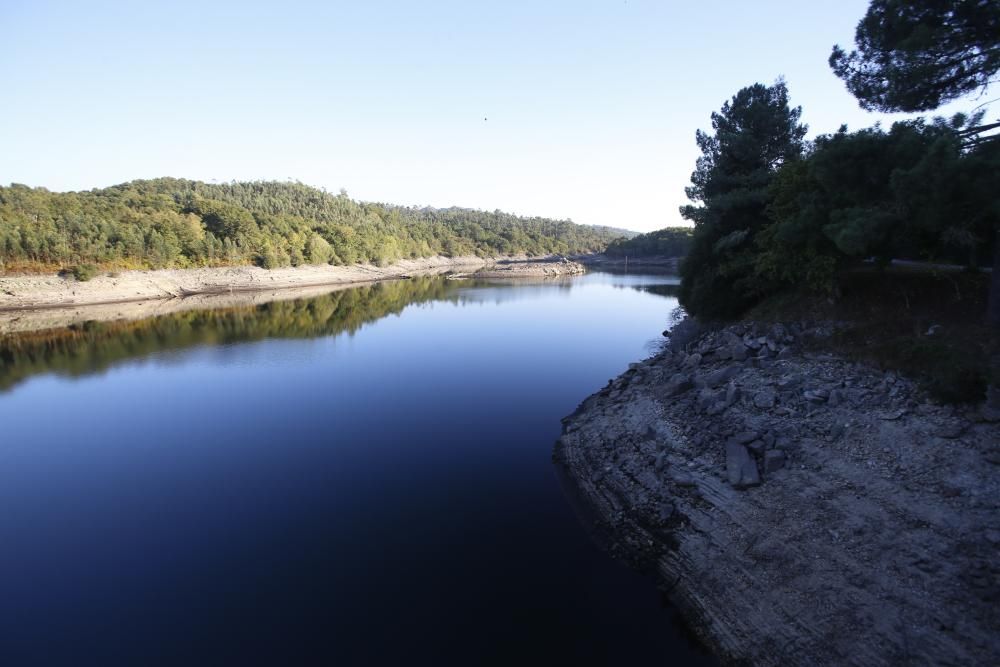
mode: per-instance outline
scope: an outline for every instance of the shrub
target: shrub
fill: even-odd
[[[88,263],[74,265],[69,271],[77,281],[84,282],[89,281],[97,275],[98,269],[96,265]]]

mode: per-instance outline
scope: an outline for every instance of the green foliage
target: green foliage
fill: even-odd
[[[41,267],[77,262],[126,267],[158,268],[257,263],[269,267],[328,262],[336,264],[367,262],[386,264],[405,258],[426,257],[436,254],[494,256],[504,254],[548,255],[602,251],[610,241],[623,235],[623,230],[574,224],[570,221],[519,217],[504,213],[459,209],[408,208],[352,201],[343,193],[335,195],[293,182],[262,182],[211,184],[180,179],[166,178],[136,181],[87,192],[56,193],[16,184],[0,188],[0,262],[5,269]]]
[[[78,264],[70,268],[70,272],[77,281],[84,282],[88,281],[97,275],[98,269],[94,264],[85,263],[87,264]]]
[[[830,65],[865,109],[880,111],[922,111],[934,109],[944,103],[986,87],[1000,70],[1000,3],[995,0],[872,0],[867,13],[857,26],[855,37],[857,49],[849,54],[836,45],[829,60]]]
[[[769,293],[785,285],[806,285],[823,292],[833,292],[836,270],[862,259],[873,258],[883,265],[893,258],[976,266],[982,258],[989,258],[994,226],[1000,224],[1000,147],[994,142],[963,151],[959,134],[965,124],[976,119],[937,120],[929,124],[922,120],[895,123],[888,133],[877,127],[849,133],[843,127],[837,134],[818,137],[807,158],[783,168],[771,185],[770,223],[758,236],[754,264],[758,292]]]
[[[711,318],[731,317],[752,304],[758,293],[752,277],[756,235],[769,223],[766,212],[771,199],[769,187],[780,167],[800,158],[806,126],[799,124],[801,108],[789,108],[787,87],[780,80],[772,86],[758,84],[742,89],[712,117],[713,136],[698,130],[696,138],[702,153],[692,177],[692,185],[686,189],[688,197],[702,206],[689,205],[681,208],[681,215],[695,224],[691,249],[681,268],[682,282],[680,293],[681,302],[690,313]]]
[[[689,227],[670,227],[636,236],[629,239],[623,238],[612,241],[605,252],[608,256],[617,257],[648,257],[652,256],[683,257],[687,254],[691,246],[693,235],[693,229]]]

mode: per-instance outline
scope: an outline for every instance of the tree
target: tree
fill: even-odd
[[[693,314],[712,318],[734,316],[751,304],[755,294],[752,283],[754,237],[766,225],[770,183],[781,166],[800,157],[807,127],[799,123],[801,108],[789,108],[786,84],[780,80],[770,87],[759,83],[741,90],[711,116],[714,136],[698,130],[695,138],[702,153],[686,192],[689,198],[700,206],[688,205],[681,208],[681,215],[695,224],[692,248],[682,267],[681,303]]]
[[[857,27],[855,38],[859,50],[847,54],[838,46],[834,47],[829,62],[835,73],[844,80],[864,109],[886,111],[927,111],[977,90],[983,90],[996,79],[1000,68],[1000,3],[995,0],[872,0],[869,10]],[[994,265],[987,319],[993,326],[1000,326],[1000,228],[994,230]],[[992,125],[967,128],[962,135],[968,138],[967,143],[977,149],[994,150],[998,138],[980,136],[984,131],[998,126]],[[997,206],[994,198],[992,210]]]
[[[910,112],[932,110],[944,103],[985,88],[1000,72],[1000,3],[995,0],[872,0],[866,15],[858,24],[855,35],[857,50],[848,53],[835,45],[828,61],[836,75],[842,79],[863,108],[874,111],[897,111]]]

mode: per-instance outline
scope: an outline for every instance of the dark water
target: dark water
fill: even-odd
[[[562,494],[550,456],[564,414],[650,349],[675,305],[666,277],[589,275],[562,282],[502,284],[416,279],[254,307],[184,313],[141,322],[92,324],[0,341],[0,664],[484,664],[708,664],[675,627],[652,582],[619,566],[592,544]]]

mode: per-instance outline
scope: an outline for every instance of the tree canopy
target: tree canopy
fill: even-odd
[[[675,257],[684,257],[690,249],[692,243],[693,229],[689,227],[668,227],[662,229],[628,238],[622,238],[611,242],[605,252],[606,255],[614,257],[650,257],[654,256]]]
[[[848,53],[835,45],[828,61],[836,75],[842,79],[863,108],[870,110],[914,112],[934,109],[944,103],[985,88],[1000,72],[1000,3],[995,0],[872,0],[867,13],[857,26],[855,37],[857,49]]]
[[[335,263],[371,262],[382,265],[399,259],[443,255],[543,255],[602,251],[614,239],[631,234],[623,230],[575,224],[569,221],[457,208],[414,208],[353,201],[344,193],[336,195],[295,182],[239,182],[215,184],[172,178],[135,181],[92,191],[60,193],[15,184],[0,188],[0,270],[41,270],[82,263],[121,268],[159,268],[256,263],[267,268],[308,263]]]
[[[686,195],[697,205],[682,206],[681,215],[695,224],[691,251],[682,266],[681,302],[691,311],[711,317],[725,317],[739,312],[753,299],[754,288],[746,280],[756,234],[768,223],[766,212],[769,201],[769,187],[778,169],[801,156],[806,127],[799,123],[801,109],[789,107],[787,87],[782,80],[770,86],[758,83],[742,89],[710,117],[715,134],[697,131],[696,140],[701,152]]]

